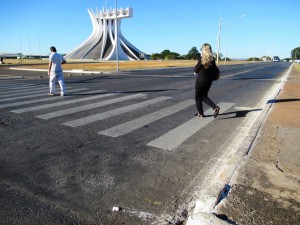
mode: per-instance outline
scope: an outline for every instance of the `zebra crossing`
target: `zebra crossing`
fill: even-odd
[[[168,96],[152,97],[143,93],[128,94],[124,95],[120,92],[106,93],[105,90],[90,90],[86,88],[68,88],[68,93],[73,93],[63,97],[57,96],[51,97],[45,95],[48,91],[48,85],[43,86],[31,84],[13,83],[0,84],[0,109],[9,108],[10,112],[19,114],[33,112],[37,113],[36,118],[46,120],[61,118],[68,121],[61,122],[62,125],[75,128],[80,127],[120,115],[136,111],[152,105],[161,104],[173,98]],[[115,138],[129,134],[147,125],[173,115],[195,104],[194,99],[188,99],[172,105],[166,104],[168,106],[139,117],[108,128],[98,131],[97,134],[113,138]],[[146,144],[149,146],[172,151],[178,147],[186,140],[214,120],[213,116],[202,119],[192,117],[192,118]],[[94,110],[94,114],[86,116],[81,116],[81,118],[70,120],[68,115],[90,110]],[[230,109],[235,104],[222,102],[217,105],[220,105],[222,112]],[[103,107],[109,105],[115,108],[103,112]],[[125,103],[133,99],[135,103]],[[63,106],[63,109],[57,109],[56,106]],[[46,109],[48,113],[39,113]],[[102,112],[95,112],[102,107]],[[211,109],[204,113],[211,114]],[[87,102],[93,99],[93,103]],[[122,106],[117,105],[122,102]]]

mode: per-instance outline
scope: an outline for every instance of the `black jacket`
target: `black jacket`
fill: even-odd
[[[205,68],[203,64],[201,62],[201,56],[198,61],[198,62],[194,68],[194,72],[197,74],[197,78],[198,78],[209,81],[217,80],[219,78],[220,72],[217,66],[216,65],[215,60],[213,60],[211,65],[207,68]]]

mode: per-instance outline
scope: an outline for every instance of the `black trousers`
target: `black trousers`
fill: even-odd
[[[212,82],[203,82],[203,81],[199,79],[196,80],[195,91],[195,100],[197,109],[199,114],[204,115],[202,102],[204,102],[213,109],[214,109],[217,107],[215,103],[208,97],[208,93],[210,88],[212,84]]]

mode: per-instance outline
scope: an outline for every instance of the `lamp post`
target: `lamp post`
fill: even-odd
[[[118,26],[117,11],[117,0],[115,0],[115,30],[116,46],[116,71],[119,71],[119,64],[118,49]]]
[[[229,24],[225,27],[227,27],[227,31],[226,44],[225,56],[224,65],[226,65],[227,56],[228,42],[228,37],[230,25],[231,27],[233,23],[237,21],[237,20],[246,16],[245,14],[244,14],[240,16],[235,19]]]
[[[217,65],[219,63],[219,59],[220,45],[220,40],[221,26],[221,19],[222,19],[220,16],[219,20],[218,35],[218,39],[217,37],[218,42],[217,57]]]

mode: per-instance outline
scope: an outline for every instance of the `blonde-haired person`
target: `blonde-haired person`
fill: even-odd
[[[209,91],[213,81],[216,80],[219,75],[220,71],[216,65],[215,60],[212,55],[212,52],[211,45],[207,43],[204,43],[201,49],[201,54],[198,60],[198,62],[194,68],[194,71],[197,76],[195,86],[195,100],[198,113],[194,115],[200,117],[205,117],[203,110],[202,101],[204,102],[211,107],[214,111],[214,117],[217,117],[219,113],[220,107],[215,104],[208,96]]]

